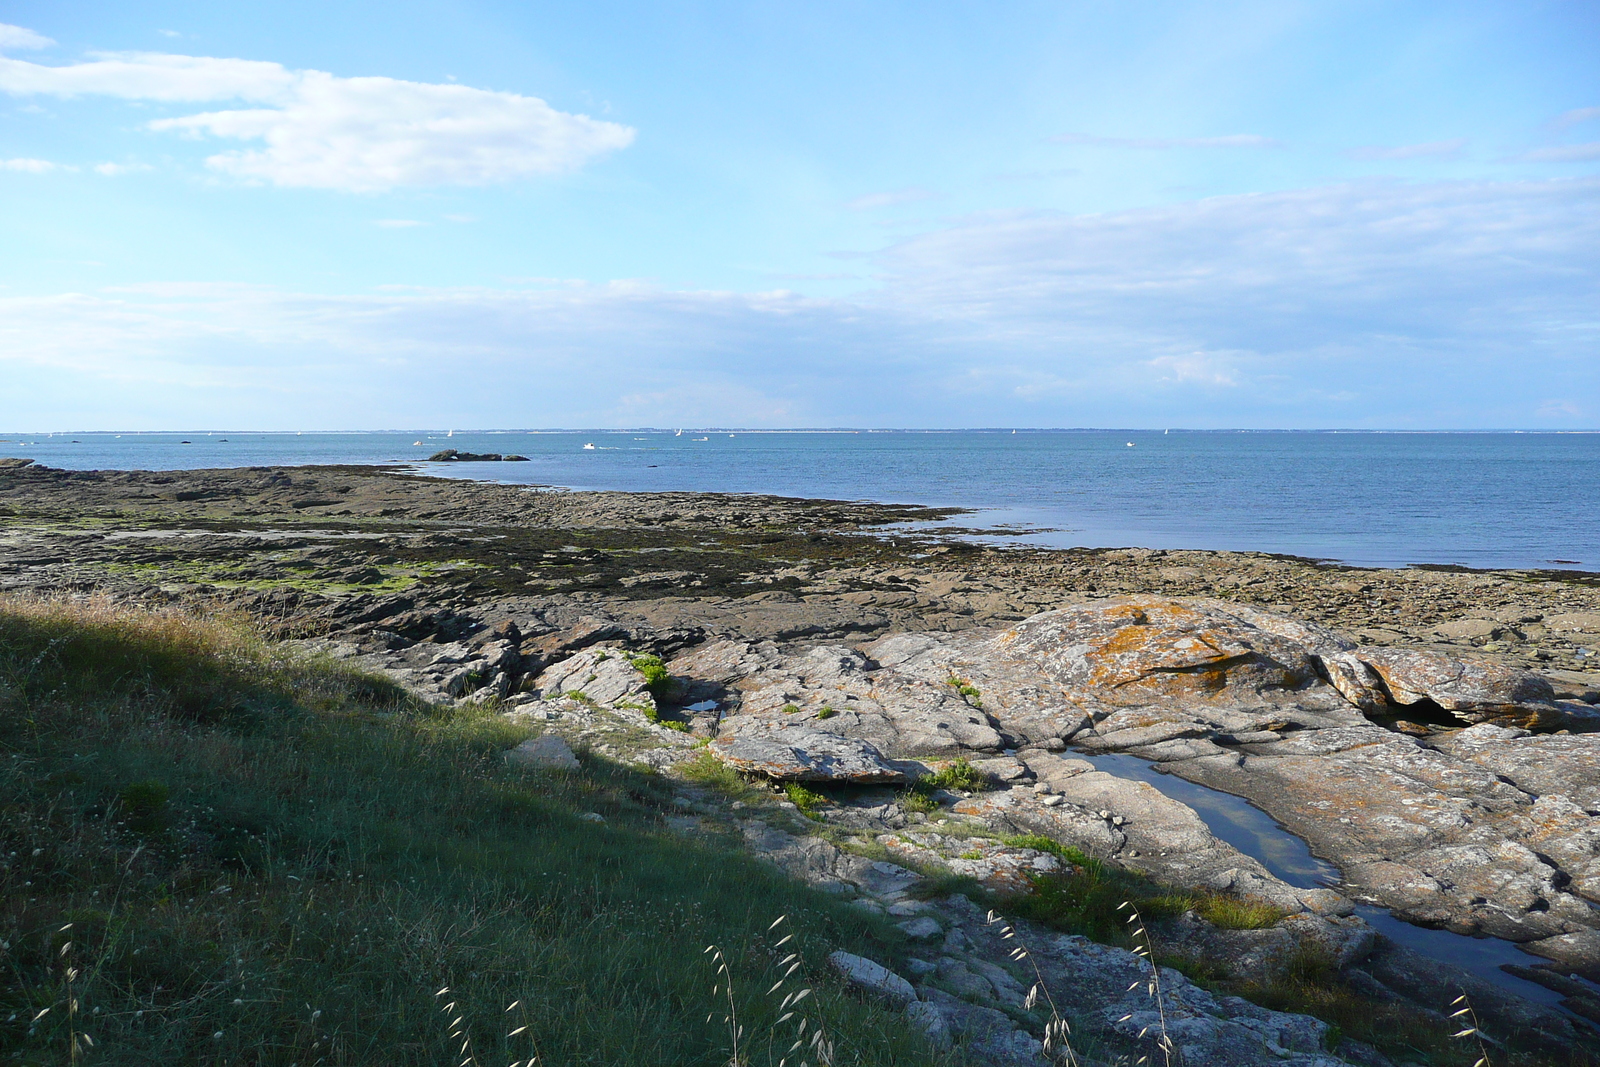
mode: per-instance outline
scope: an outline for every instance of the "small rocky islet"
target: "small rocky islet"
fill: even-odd
[[[1556,1052],[1596,1046],[1600,983],[1600,672],[1600,577],[1577,573],[1420,568],[1368,570],[1259,554],[991,547],[909,524],[955,517],[950,510],[739,495],[583,493],[456,481],[373,467],[71,472],[0,460],[0,590],[201,603],[247,611],[279,636],[371,669],[436,702],[488,702],[535,734],[505,758],[529,767],[562,766],[583,751],[672,773],[704,758],[817,799],[804,813],[781,791],[735,802],[685,781],[671,825],[682,834],[726,834],[796,877],[893,916],[919,948],[903,976],[856,957],[832,961],[842,978],[897,1006],[934,1039],[993,1064],[1043,1064],[1040,1039],[1018,1020],[1031,980],[1010,957],[1013,942],[964,895],[927,896],[929,880],[964,877],[1004,896],[1088,857],[1186,891],[1239,898],[1273,908],[1271,924],[1228,930],[1191,911],[1153,925],[1162,952],[1248,977],[1283,971],[1313,949],[1367,996],[1441,1020],[1466,991],[1489,1033]],[[1166,1027],[1184,1064],[1394,1063],[1318,1020],[1218,994],[1162,967]],[[1017,927],[1055,996],[1078,1006],[1096,1048],[1137,1051],[1156,1014],[1139,955],[1020,922]],[[1108,773],[1084,756],[1136,755],[1181,778],[1250,800],[1340,870],[1335,886],[1293,886],[1215,835],[1195,810],[1148,784]],[[1562,995],[1557,1009],[1391,942],[1356,914],[1357,903],[1380,905],[1414,923],[1515,941],[1528,957],[1515,972]],[[957,786],[911,792],[958,762],[970,773]]]

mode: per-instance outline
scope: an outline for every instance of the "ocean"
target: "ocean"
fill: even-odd
[[[1105,431],[757,431],[695,430],[324,433],[88,433],[47,435],[0,433],[0,452],[70,469],[177,469],[258,465],[404,463],[443,476],[587,489],[716,491],[960,506],[981,511],[952,521],[1003,544],[1265,551],[1370,566],[1437,564],[1477,567],[1600,571],[1600,433],[1490,432]],[[442,448],[526,455],[528,463],[427,464],[426,456]]]

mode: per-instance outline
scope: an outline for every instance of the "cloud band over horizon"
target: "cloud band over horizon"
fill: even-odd
[[[1162,208],[1094,215],[1043,212],[978,218],[898,241],[874,255],[882,285],[848,298],[815,298],[788,292],[675,291],[630,281],[534,289],[396,288],[333,297],[252,286],[172,284],[0,301],[0,365],[53,400],[47,406],[0,399],[0,424],[29,429],[29,412],[48,408],[73,428],[201,425],[289,428],[276,410],[304,412],[294,424],[361,429],[412,424],[599,427],[710,422],[755,426],[1095,425],[1112,408],[1123,425],[1441,428],[1600,427],[1600,370],[1594,357],[1600,338],[1600,179],[1507,182],[1359,183],[1283,193],[1219,197]]]

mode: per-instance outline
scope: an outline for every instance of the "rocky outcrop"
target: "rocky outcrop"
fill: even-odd
[[[805,721],[806,729],[868,741],[888,760],[1020,748],[1045,792],[1007,788],[961,800],[956,810],[1017,832],[1039,832],[1182,885],[1253,885],[1252,894],[1298,913],[1318,914],[1297,892],[1213,837],[1189,809],[1146,786],[1096,772],[1071,771],[1050,749],[1067,741],[1091,750],[1127,752],[1157,761],[1184,778],[1250,799],[1339,865],[1350,888],[1415,920],[1530,943],[1600,929],[1600,820],[1595,813],[1592,735],[1549,736],[1488,726],[1416,737],[1387,728],[1394,711],[1423,701],[1464,717],[1517,715],[1534,722],[1576,721],[1542,681],[1523,672],[1442,655],[1355,647],[1331,632],[1259,611],[1208,600],[1177,602],[1146,596],[1081,605],[1036,616],[1004,631],[894,635],[854,650],[830,645],[800,652],[723,641],[674,660],[673,672],[714,682],[729,700],[721,737],[766,736],[786,722]]]
[[[527,462],[529,457],[513,454],[487,453],[476,453],[459,451],[454,449],[445,449],[428,457],[428,462],[498,462],[502,461],[513,462],[520,461]]]
[[[810,729],[780,725],[764,734],[748,733],[718,737],[708,746],[713,755],[738,771],[779,781],[818,782],[861,785],[906,782],[907,776],[903,770],[888,763],[874,746],[865,741]]]
[[[1068,692],[1113,704],[1142,704],[1166,698],[1246,699],[1271,691],[1295,690],[1318,682],[1318,652],[1347,650],[1352,645],[1326,630],[1242,606],[1202,600],[1180,601],[1145,597],[1078,606],[1033,616],[992,640],[992,657],[1045,677]]]

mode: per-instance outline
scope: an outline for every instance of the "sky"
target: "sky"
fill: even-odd
[[[1600,428],[1600,6],[1590,2],[1213,2],[810,3],[252,0],[0,0],[0,427],[15,430],[746,427]]]

